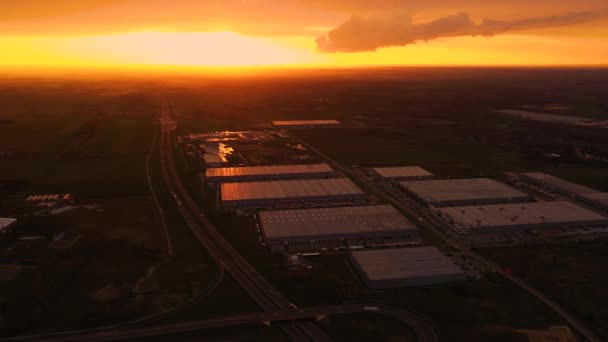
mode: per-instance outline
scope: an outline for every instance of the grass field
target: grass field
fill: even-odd
[[[608,259],[608,243],[604,241],[582,243],[567,245],[554,245],[537,247],[487,248],[478,250],[481,254],[485,255],[502,264],[512,267],[515,274],[520,276],[545,293],[559,302],[587,323],[602,337],[608,339],[608,310],[605,305],[608,300],[608,291],[605,286],[608,281],[608,275],[603,270]]]
[[[12,187],[1,187],[4,206],[0,212],[24,205],[23,198],[28,194],[73,193],[77,203],[97,205],[100,210],[77,209],[55,216],[20,216],[19,237],[31,234],[65,234],[63,240],[79,239],[74,248],[54,249],[46,242],[9,252],[14,241],[2,242],[2,262],[28,265],[15,280],[2,283],[3,316],[10,316],[0,330],[3,335],[84,328],[118,323],[167,310],[195,296],[203,290],[216,273],[215,265],[185,225],[164,187],[156,145],[151,161],[152,183],[159,197],[169,228],[169,238],[174,248],[172,257],[167,256],[167,239],[146,181],[146,158],[158,128],[154,118],[161,102],[155,92],[143,93],[133,92],[116,95],[104,88],[107,84],[62,82],[58,85],[53,82],[38,80],[11,87],[0,87],[0,98],[5,108],[0,121],[0,184],[18,184]],[[200,302],[191,318],[249,310],[253,307],[227,279],[224,283],[225,294],[218,293],[217,301],[233,298],[233,304],[222,307],[212,302]],[[143,278],[150,289],[140,295],[132,291]],[[152,270],[152,275],[146,279],[146,274]]]

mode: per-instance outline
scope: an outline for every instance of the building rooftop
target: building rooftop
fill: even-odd
[[[226,163],[226,160],[219,155],[215,154],[204,154],[203,157],[203,159],[206,164],[217,164]]]
[[[352,256],[355,262],[362,271],[367,279],[371,281],[394,280],[412,278],[431,277],[441,275],[449,275],[464,276],[464,272],[448,258],[441,253],[436,247],[418,247],[416,248],[385,249],[358,251],[352,252]]]
[[[564,123],[581,122],[587,122],[600,121],[598,120],[575,116],[564,115],[550,114],[552,113],[534,112],[521,110],[511,109],[506,109],[502,110],[494,110],[497,112],[513,116],[517,116],[522,118],[527,119],[538,121],[551,122],[560,122]]]
[[[293,210],[263,211],[258,214],[266,239],[298,238],[344,235],[350,235],[389,232],[401,232],[417,230],[416,226],[390,205],[375,205],[371,206],[360,206],[329,208]]]
[[[242,177],[247,176],[270,175],[293,174],[327,173],[333,172],[333,169],[327,164],[311,164],[289,165],[256,166],[236,167],[206,168],[205,175],[206,178],[222,177]]]
[[[426,177],[433,176],[433,174],[426,170],[418,166],[404,166],[400,167],[383,167],[373,168],[374,171],[382,177],[387,178],[415,177]]]
[[[597,203],[607,208],[608,208],[608,192],[596,192],[592,193],[588,193],[580,195],[583,198]]]
[[[223,183],[221,186],[221,195],[222,201],[234,201],[245,200],[268,199],[295,198],[318,197],[343,196],[356,195],[364,195],[363,191],[356,186],[352,181],[346,178],[337,178],[333,179],[290,180],[280,181],[268,181],[254,182],[232,183]]]
[[[562,224],[566,225],[573,224],[608,224],[608,218],[595,212],[566,201],[556,201],[554,202],[539,202],[515,204],[509,204],[474,206],[468,206],[444,208],[438,209],[442,214],[448,216],[456,225],[469,231],[474,229],[511,226],[520,225],[550,225]]]
[[[273,126],[300,126],[307,125],[305,126],[312,125],[337,125],[341,123],[337,120],[332,120],[284,120],[272,121]]]
[[[536,181],[569,193],[575,194],[579,194],[594,193],[599,192],[598,190],[577,184],[555,177],[547,174],[536,172],[532,172],[530,173],[523,173],[524,176],[531,179]]]
[[[442,180],[412,181],[400,182],[400,185],[416,195],[423,200],[427,202],[442,202],[447,201],[470,200],[521,198],[529,197],[527,194],[507,185],[491,179],[485,178],[475,178],[471,179],[456,179]]]
[[[16,222],[16,219],[12,218],[8,218],[0,217],[0,231],[1,231],[7,228]]]

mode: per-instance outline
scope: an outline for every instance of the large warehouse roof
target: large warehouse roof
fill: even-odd
[[[332,120],[334,119],[330,120],[286,120],[272,121],[273,125],[276,126],[300,126],[321,125],[337,125],[341,123],[337,120]]]
[[[582,198],[597,204],[606,208],[608,208],[608,192],[597,192],[593,193],[589,193],[580,195]]]
[[[435,247],[420,247],[418,248],[384,249],[374,250],[358,251],[352,252],[352,257],[356,265],[362,273],[367,282],[371,287],[383,287],[431,284],[464,279],[464,272],[449,259],[445,256]],[[378,286],[374,286],[375,282]]]
[[[301,174],[324,173],[330,173],[334,170],[327,164],[311,164],[289,165],[256,166],[236,167],[206,168],[205,177],[208,178],[220,178],[241,177],[265,175]]]
[[[590,193],[599,192],[598,190],[570,182],[547,174],[535,172],[525,173],[523,175],[528,178],[540,183],[543,183],[551,187],[557,188],[562,191],[574,194],[583,194]]]
[[[404,166],[400,167],[383,167],[373,168],[374,171],[382,177],[387,178],[405,178],[428,177],[433,176],[433,174],[426,170],[418,166]]]
[[[5,230],[3,229],[7,228],[16,222],[16,219],[12,218],[8,218],[0,217],[0,231]]]
[[[314,237],[348,235],[392,232],[396,233],[417,230],[417,227],[390,205],[375,205],[373,206],[360,206],[329,208],[293,210],[265,211],[259,213],[260,220],[266,239],[310,238]]]
[[[473,201],[476,200],[521,199],[529,198],[528,195],[507,185],[491,179],[483,178],[476,178],[472,179],[459,179],[399,182],[402,186],[426,202],[433,203],[465,201],[469,200]]]
[[[268,199],[295,198],[363,195],[363,191],[356,186],[353,182],[346,178],[338,178],[334,179],[322,179],[298,180],[250,182],[236,183],[223,183],[221,186],[221,195],[222,201],[240,201],[245,200]]]
[[[467,231],[484,228],[510,227],[521,226],[547,226],[597,224],[608,224],[608,218],[595,212],[566,201],[556,201],[554,202],[540,202],[516,204],[509,204],[455,207],[439,209],[441,213],[448,216],[455,224]]]

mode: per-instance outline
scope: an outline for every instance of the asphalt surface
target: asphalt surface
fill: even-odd
[[[305,330],[291,330],[287,333],[290,338],[300,338],[299,333],[304,333],[312,329],[315,334],[319,328],[313,321],[313,319],[340,314],[365,313],[376,313],[392,317],[411,327],[415,332],[418,342],[438,342],[438,337],[432,325],[425,319],[415,314],[399,308],[382,304],[370,303],[361,303],[345,305],[302,308],[292,308],[288,310],[281,310],[247,314],[203,320],[199,320],[134,329],[109,331],[85,335],[68,336],[60,338],[50,339],[43,341],[64,342],[83,341],[95,342],[118,341],[147,338],[160,336],[175,335],[181,333],[193,332],[205,329],[247,324],[267,324],[280,322],[284,325],[297,325],[304,324]]]

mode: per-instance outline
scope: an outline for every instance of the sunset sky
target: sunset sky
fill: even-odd
[[[421,1],[399,0],[229,0],[225,1],[183,0],[162,1],[158,0],[23,0],[0,2],[0,65],[6,68],[22,69],[45,67],[120,67],[141,68],[164,67],[247,67],[251,66],[284,67],[340,67],[398,65],[608,65],[608,2],[604,0],[431,0]]]

